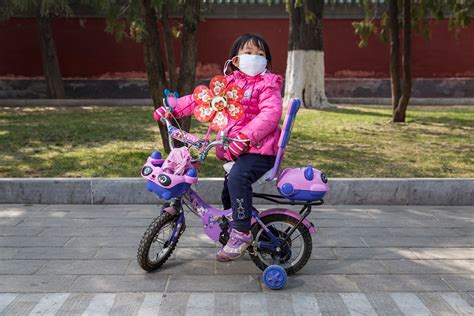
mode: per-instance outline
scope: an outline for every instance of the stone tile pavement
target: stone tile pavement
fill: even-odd
[[[474,207],[402,206],[327,206],[316,208],[310,216],[318,231],[313,237],[313,253],[310,261],[297,275],[290,277],[284,291],[270,291],[261,284],[259,271],[247,257],[239,261],[224,264],[214,261],[217,246],[202,233],[197,219],[191,214],[187,218],[188,227],[171,259],[157,273],[146,273],[139,268],[135,259],[138,242],[149,223],[159,213],[156,205],[13,205],[2,204],[0,208],[0,315],[150,315],[187,314],[191,315],[230,314],[275,315],[458,315],[474,315]]]

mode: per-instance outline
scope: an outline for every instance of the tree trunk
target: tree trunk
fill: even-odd
[[[164,41],[166,49],[167,57],[169,78],[169,82],[170,86],[169,87],[171,91],[175,91],[177,87],[177,77],[175,55],[173,43],[173,37],[170,25],[169,19],[169,15],[170,1],[168,0],[166,4],[163,6],[163,10],[161,19],[161,23],[163,27],[165,41]]]
[[[398,0],[389,0],[389,12],[390,34],[390,72],[391,82],[392,104],[393,111],[394,113],[399,103],[400,97],[400,43],[399,32],[398,9]]]
[[[37,20],[39,32],[43,71],[47,85],[48,93],[49,98],[61,99],[65,98],[65,92],[60,69],[52,32],[51,20],[50,15],[43,15],[41,12],[41,3],[39,4],[37,15]]]
[[[406,112],[408,104],[410,99],[412,86],[411,81],[411,0],[404,0],[404,8],[403,31],[403,92],[397,106],[393,112],[393,122],[405,122]]]
[[[150,92],[152,97],[155,109],[162,105],[163,92],[166,85],[166,81],[162,57],[159,32],[157,26],[157,20],[155,11],[151,4],[151,0],[140,0],[140,13],[144,23],[144,30],[142,38],[142,42],[144,49],[144,59],[148,80]],[[158,123],[162,138],[164,150],[167,154],[171,151],[168,143],[168,137],[166,129],[162,124]]]
[[[198,40],[198,29],[200,18],[200,7],[202,0],[186,0],[185,3],[183,19],[184,29],[182,41],[182,49],[181,62],[178,83],[178,91],[180,95],[190,94],[194,91],[196,72]],[[191,123],[191,117],[187,117],[180,120],[183,129],[189,131]]]
[[[288,0],[288,7],[290,23],[289,31],[287,67],[286,73],[284,106],[288,103],[290,99],[296,97],[302,100],[303,106],[307,108],[324,108],[331,107],[325,95],[324,80],[324,58],[322,32],[323,25],[322,19],[324,0],[304,0],[301,5],[295,7],[295,0]]]

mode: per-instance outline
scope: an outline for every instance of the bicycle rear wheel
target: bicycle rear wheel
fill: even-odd
[[[309,259],[312,251],[312,239],[309,230],[301,223],[292,234],[288,241],[282,245],[283,251],[278,255],[267,250],[254,248],[250,255],[252,260],[262,271],[271,265],[278,265],[285,269],[286,273],[289,275],[293,274],[302,269]],[[270,216],[262,217],[262,221],[276,237],[283,241],[287,237],[287,233],[299,222],[296,219],[290,216],[282,214],[275,214]],[[253,239],[257,245],[260,242],[270,242],[270,238],[263,228],[256,222],[252,228]]]

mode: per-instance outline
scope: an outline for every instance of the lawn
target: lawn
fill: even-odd
[[[474,177],[474,108],[462,107],[409,107],[407,124],[390,124],[390,109],[378,107],[342,107],[325,111],[301,110],[297,118],[283,166],[303,166],[309,163],[323,170],[331,177]],[[80,108],[60,108],[0,109],[0,177],[136,177],[149,153],[161,147],[160,137],[149,107],[114,108],[84,107]],[[221,163],[211,155],[201,167],[201,176],[213,177],[222,175]],[[193,130],[202,136],[206,127],[202,124],[194,123]]]

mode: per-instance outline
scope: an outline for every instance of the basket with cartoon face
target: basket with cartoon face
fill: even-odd
[[[146,187],[148,191],[153,192],[160,198],[166,200],[183,195],[189,189],[192,184],[197,182],[198,179],[196,170],[193,167],[187,170],[184,175],[177,175],[163,171],[161,167],[164,161],[161,156],[161,152],[153,152],[148,158],[141,171],[141,176],[148,180]]]
[[[297,201],[314,201],[322,199],[329,189],[327,182],[328,182],[326,175],[319,170],[314,168],[310,165],[306,167],[296,168],[287,168],[282,172],[277,181],[277,187],[281,195],[290,200]]]

